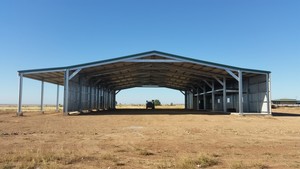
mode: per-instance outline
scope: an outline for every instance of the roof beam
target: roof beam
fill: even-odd
[[[178,60],[162,59],[130,59],[132,60],[127,60],[124,62],[131,62],[146,63],[174,63],[183,62]]]

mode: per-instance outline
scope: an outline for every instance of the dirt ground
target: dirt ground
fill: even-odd
[[[102,168],[106,169],[123,168],[147,168],[151,169],[176,168],[229,168],[233,169],[252,168],[274,168],[278,169],[293,168],[300,168],[300,108],[278,108],[273,111],[275,116],[247,116],[212,114],[196,111],[174,110],[119,110],[102,113],[68,116],[63,116],[62,113],[48,112],[44,114],[37,112],[25,112],[23,117],[15,117],[15,111],[9,110],[0,110],[0,168]]]

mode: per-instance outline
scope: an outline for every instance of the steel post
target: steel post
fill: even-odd
[[[203,86],[204,89],[203,100],[204,107],[203,107],[205,111],[207,109],[206,104],[206,86],[204,84],[204,88]]]
[[[69,69],[67,69],[65,70],[64,83],[64,103],[63,107],[64,105],[63,109],[64,115],[68,115],[68,109],[69,93]]]
[[[187,104],[188,106],[187,99],[187,91],[185,91],[185,109],[187,109]]]
[[[197,88],[197,110],[199,110],[199,88]]]
[[[239,93],[239,100],[238,98],[239,102],[239,114],[241,114],[242,116],[243,112],[243,79],[242,72],[240,69],[238,72],[238,77],[239,81],[238,79]]]
[[[57,84],[57,92],[56,105],[56,112],[59,112],[59,84]]]
[[[89,88],[89,110],[93,109],[92,108],[92,87],[90,83]]]
[[[44,81],[41,81],[41,100],[40,109],[41,113],[44,113]]]
[[[227,112],[227,102],[226,97],[227,99],[227,95],[226,88],[227,90],[226,83],[226,79],[224,76],[223,81],[223,111],[226,112]]]
[[[270,73],[266,74],[266,90],[267,104],[267,113],[270,114],[271,114],[271,105],[270,101],[271,103],[270,92],[270,74],[268,74]]]
[[[22,108],[22,96],[23,92],[22,94],[23,90],[23,74],[21,74],[23,73],[19,74],[19,96],[18,109],[17,116],[21,116],[23,115]]]
[[[79,88],[79,98],[78,107],[78,111],[82,112],[82,99],[83,101],[82,96],[82,78],[80,74],[78,78]]]
[[[115,90],[113,94],[114,102],[114,107],[112,108],[116,109],[116,93]]]
[[[212,83],[212,111],[215,111],[215,89],[214,80]]]

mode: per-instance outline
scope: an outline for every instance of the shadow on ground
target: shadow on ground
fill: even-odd
[[[272,112],[272,116],[280,116],[293,117],[300,117],[300,114],[287,113],[281,112]]]
[[[200,111],[192,110],[174,109],[157,109],[153,110],[137,109],[118,109],[116,110],[98,111],[89,112],[85,113],[81,113],[78,115],[230,115],[230,113],[216,112]]]

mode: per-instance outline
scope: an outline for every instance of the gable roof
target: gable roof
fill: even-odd
[[[26,77],[38,80],[42,80],[51,83],[63,85],[64,81],[64,73],[66,69],[70,70],[72,75],[76,75],[78,72],[90,80],[117,90],[134,87],[149,85],[153,85],[161,87],[166,87],[181,90],[189,88],[207,80],[214,80],[219,77],[222,78],[233,79],[233,77],[228,74],[228,69],[237,75],[237,71],[243,71],[243,76],[248,77],[255,76],[259,74],[267,74],[271,72],[267,71],[242,68],[216,63],[205,61],[157,51],[149,51],[141,53],[115,58],[99,61],[62,67],[40,69],[24,70],[17,71],[21,74]]]
[[[63,69],[75,69],[89,67],[107,64],[115,62],[118,62],[126,60],[132,58],[137,58],[144,57],[150,55],[156,55],[175,59],[180,60],[184,62],[189,62],[199,64],[206,65],[214,67],[227,69],[234,70],[241,70],[245,72],[267,73],[271,73],[270,71],[253,69],[244,68],[232,66],[206,61],[196,59],[182,56],[163,52],[154,50],[153,51],[149,51],[125,56],[118,57],[110,59],[103,60],[92,62],[80,64],[73,65],[69,66],[59,67],[48,68],[36,69],[20,70],[17,72],[22,73],[30,73],[46,71],[59,71]]]

